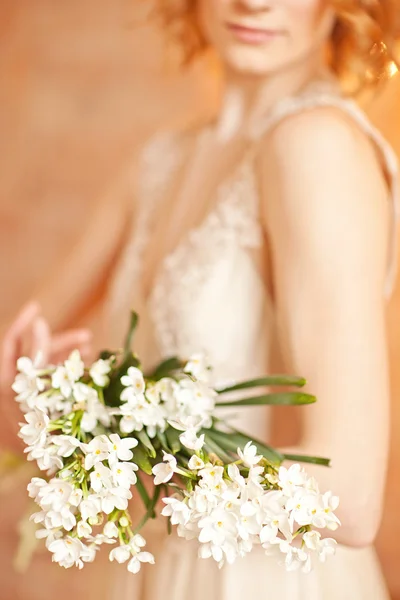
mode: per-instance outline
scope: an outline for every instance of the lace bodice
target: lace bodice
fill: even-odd
[[[397,242],[396,232],[399,213],[396,158],[390,147],[354,103],[323,87],[314,87],[299,96],[285,100],[266,116],[249,128],[249,150],[228,178],[218,186],[213,207],[200,224],[186,232],[178,246],[163,259],[157,271],[149,298],[144,298],[140,291],[140,283],[143,252],[152,235],[152,218],[167,186],[184,162],[185,154],[178,136],[165,135],[158,138],[147,147],[142,157],[141,180],[138,192],[140,208],[110,296],[108,319],[113,324],[133,306],[146,316],[145,337],[152,340],[148,355],[152,357],[179,355],[184,357],[195,351],[206,351],[214,366],[215,378],[225,382],[258,375],[267,371],[274,334],[274,312],[272,302],[248,251],[261,246],[263,238],[260,224],[258,195],[253,165],[253,151],[260,137],[287,116],[317,106],[334,106],[346,112],[371,138],[381,152],[390,182],[391,232],[386,284],[384,292],[388,298],[392,292],[396,270]],[[251,428],[260,431],[259,415],[253,410]]]

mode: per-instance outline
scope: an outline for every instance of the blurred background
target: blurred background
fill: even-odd
[[[215,98],[212,83],[204,78],[201,64],[184,73],[177,73],[166,65],[164,46],[152,27],[145,23],[144,0],[69,0],[65,2],[50,0],[0,0],[0,281],[2,293],[0,308],[0,335],[17,311],[49,273],[53,273],[73,244],[82,236],[99,199],[118,176],[121,167],[151,133],[160,128],[189,120],[207,110]],[[393,394],[391,456],[383,522],[377,542],[377,547],[393,600],[400,600],[400,417],[400,282],[388,307],[388,324]],[[400,76],[396,76],[365,108],[371,118],[400,154]],[[0,520],[0,545],[6,525],[4,515]],[[11,569],[12,556],[9,550],[7,562],[1,569]]]

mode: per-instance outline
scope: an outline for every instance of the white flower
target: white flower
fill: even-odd
[[[147,563],[154,564],[155,562],[154,556],[148,552],[140,552],[133,556],[129,562],[127,568],[131,573],[135,574],[139,572],[141,567],[141,563]]]
[[[98,397],[96,390],[84,383],[80,382],[77,382],[72,384],[72,391],[74,398],[78,403],[82,403],[94,398],[97,399]]]
[[[172,478],[174,473],[177,466],[177,461],[174,456],[163,451],[164,456],[163,459],[164,462],[158,464],[153,467],[152,472],[155,475],[154,482],[155,485],[159,485],[162,483],[166,483]]]
[[[81,489],[77,488],[75,488],[71,494],[69,498],[69,503],[75,507],[78,507],[83,497],[83,493]]]
[[[280,551],[286,554],[285,560],[285,564],[287,571],[292,571],[296,570],[300,568],[303,572],[308,573],[311,569],[311,557],[309,553],[302,549],[300,549],[290,545],[287,541],[282,541],[279,545]]]
[[[305,544],[308,549],[316,552],[320,561],[321,562],[325,562],[328,555],[335,555],[337,543],[335,539],[329,538],[321,539],[321,534],[315,531],[311,531],[307,532],[303,535],[303,540]]]
[[[241,474],[239,469],[237,465],[235,464],[229,464],[227,470],[228,474],[233,483],[235,483],[240,489],[244,488],[246,484],[245,479]]]
[[[52,387],[58,390],[59,389],[61,393],[64,398],[68,398],[71,396],[73,383],[70,380],[66,368],[63,366],[59,366],[52,375]]]
[[[190,459],[188,463],[188,468],[191,470],[198,470],[204,468],[204,464],[203,460],[196,455],[194,454]]]
[[[102,463],[97,461],[94,468],[90,475],[91,486],[95,492],[100,492],[104,488],[112,488],[112,474],[111,470]]]
[[[214,465],[208,462],[204,468],[199,471],[199,475],[203,481],[208,487],[213,488],[220,485],[222,481],[224,472],[224,468],[220,466]]]
[[[75,382],[79,380],[83,376],[84,372],[84,364],[81,358],[79,350],[73,350],[70,355],[68,359],[64,363],[67,375],[70,382]]]
[[[27,424],[22,425],[18,436],[21,437],[26,445],[31,446],[42,446],[45,444],[47,435],[47,427],[49,423],[49,418],[43,411],[36,409],[30,412],[29,412],[24,415]]]
[[[81,444],[79,440],[73,436],[64,435],[51,436],[51,443],[57,446],[57,455],[63,457],[70,457]]]
[[[103,388],[108,385],[109,381],[108,373],[111,371],[111,367],[110,360],[99,359],[92,365],[89,371],[90,375],[92,379],[96,385]]]
[[[295,511],[295,518],[299,525],[311,524],[318,528],[327,528],[332,530],[336,530],[340,524],[338,517],[333,512],[339,505],[339,498],[332,495],[332,492],[327,492],[323,495],[319,494],[304,492],[301,499],[297,504],[296,501],[301,492],[297,492],[292,499],[288,500],[288,509]],[[300,504],[303,512],[299,514],[299,510]]]
[[[56,369],[52,376],[52,385],[54,389],[59,389],[64,398],[69,398],[72,394],[74,387],[76,383],[84,373],[84,364],[81,359],[80,354],[78,350],[74,350],[64,364]]]
[[[99,421],[104,427],[109,427],[110,423],[110,409],[102,404],[99,400],[96,391],[91,388],[89,388],[93,393],[87,397],[85,410],[81,420],[80,426],[83,431],[92,433],[97,426]]]
[[[57,471],[63,467],[63,462],[61,458],[57,455],[57,447],[53,445],[48,446],[35,446],[29,447],[25,449],[25,453],[27,453],[27,460],[31,461],[35,460],[40,470],[47,471],[47,475],[54,475]]]
[[[303,487],[307,480],[307,476],[303,468],[298,464],[294,464],[288,469],[282,466],[279,469],[278,475],[279,481],[279,485],[282,489],[285,495],[290,496],[296,492],[299,487]]]
[[[187,504],[176,498],[172,497],[163,498],[163,501],[166,505],[162,510],[161,514],[164,516],[169,517],[172,525],[186,525],[190,519],[192,513]]]
[[[33,362],[29,357],[20,357],[17,361],[17,370],[21,373],[25,375],[30,378],[34,378],[38,376],[39,372],[38,368],[42,360],[42,353],[38,352]]]
[[[121,546],[114,548],[110,551],[109,557],[110,561],[114,561],[115,560],[120,564],[122,564],[126,562],[131,556],[131,550],[129,546],[127,545],[121,545]]]
[[[82,538],[82,537],[87,538],[91,535],[92,531],[92,527],[85,521],[79,521],[77,525],[77,532],[79,537]]]
[[[94,437],[88,444],[82,444],[80,448],[86,453],[84,466],[86,470],[91,469],[96,463],[101,462],[108,459],[109,455],[109,442],[107,436],[103,435]]]
[[[129,367],[127,374],[121,377],[121,382],[127,389],[122,392],[121,397],[122,400],[129,398],[131,393],[134,395],[140,395],[144,393],[145,389],[145,384],[142,372],[138,368],[134,367]]]
[[[189,373],[199,381],[208,382],[209,378],[210,367],[209,362],[207,358],[204,354],[195,354],[192,355],[184,368],[184,372]]]
[[[135,574],[140,571],[141,563],[148,562],[146,563],[154,564],[154,556],[147,552],[142,552],[141,549],[146,543],[143,537],[139,535],[135,535],[131,539],[128,544],[122,545],[117,548],[114,548],[110,553],[109,557],[111,561],[115,560],[119,563],[122,564],[129,560],[129,562],[127,567],[130,572]]]
[[[13,391],[17,393],[16,400],[22,403],[26,403],[27,408],[32,409],[35,407],[37,397],[40,392],[44,391],[46,383],[39,376],[39,371],[37,368],[42,358],[39,353],[34,361],[26,357],[19,358],[17,362],[17,368],[19,372],[16,377],[12,386]]]
[[[98,546],[96,546],[92,544],[89,546],[83,544],[83,549],[81,553],[81,560],[85,562],[94,562],[97,550],[98,550]]]
[[[104,513],[109,514],[116,508],[120,510],[126,510],[128,506],[128,500],[132,498],[132,493],[128,489],[121,487],[115,487],[111,488],[103,488],[99,494],[102,509]]]
[[[69,501],[69,499],[74,489],[71,484],[55,477],[45,486],[41,486],[37,495],[37,502],[42,508],[46,510],[50,508],[57,512],[61,510]]]
[[[165,377],[158,381],[157,382],[148,384],[146,388],[146,397],[152,404],[158,404],[162,401],[165,409],[168,414],[175,414],[177,410],[177,406],[176,402],[175,393],[178,388],[178,383],[172,378]]]
[[[84,548],[84,546],[80,540],[67,536],[67,537],[53,541],[49,546],[49,550],[53,553],[53,561],[58,563],[65,568],[69,568],[75,565],[82,569],[83,565],[81,558]]]
[[[81,502],[79,509],[83,520],[86,521],[90,519],[95,520],[97,516],[101,510],[101,506],[100,499],[96,496],[92,494],[87,497],[86,499]]]
[[[257,448],[250,440],[245,446],[243,450],[239,448],[237,450],[238,455],[246,466],[251,467],[258,464],[262,458],[262,455],[257,455]]]
[[[271,512],[264,521],[264,525],[260,532],[260,540],[263,545],[270,544],[280,543],[279,533],[283,534],[288,542],[291,542],[293,538],[292,534],[292,530],[287,512],[282,509],[274,514]]]
[[[40,529],[35,531],[35,537],[38,539],[45,539],[45,544],[47,549],[49,548],[50,544],[54,541],[63,537],[63,534],[61,530],[55,530],[47,529],[43,528],[45,529]]]
[[[119,533],[117,528],[114,522],[108,521],[104,527],[103,531],[104,535],[108,538],[118,538]]]
[[[131,485],[135,485],[137,481],[137,477],[135,473],[138,470],[138,466],[136,464],[128,462],[118,462],[112,464],[111,469],[112,473],[113,481],[116,486],[120,486],[129,489]]]
[[[161,430],[165,428],[165,421],[160,407],[154,405],[147,401],[144,395],[142,394],[133,397],[130,401],[123,404],[121,406],[117,411],[113,411],[113,414],[119,414],[123,417],[120,422],[120,429],[122,433],[129,433],[142,430],[145,425],[147,428],[147,432],[150,436],[150,428],[154,428],[156,426],[160,426]]]
[[[199,540],[202,543],[210,542],[215,545],[220,546],[226,542],[232,541],[235,539],[237,531],[237,519],[234,514],[226,511],[222,508],[218,508],[213,510],[210,515],[200,519],[198,525],[200,529]]]
[[[48,529],[62,528],[67,531],[71,531],[75,527],[76,523],[76,519],[75,515],[71,511],[69,505],[65,505],[58,511],[50,510],[46,513],[44,521],[45,527]]]
[[[131,412],[130,410],[129,413],[123,416],[120,422],[120,430],[122,433],[129,434],[136,430],[137,432],[144,428],[142,423],[138,423]]]
[[[339,505],[339,497],[333,495],[331,491],[325,492],[322,497],[322,503],[324,512],[325,524],[327,528],[332,530],[336,530],[341,523],[339,519],[332,512],[337,509]]]
[[[174,420],[182,419],[186,416],[199,417],[203,420],[203,426],[208,429],[212,423],[211,416],[215,408],[217,394],[214,389],[199,381],[193,381],[189,378],[181,380],[175,394],[176,400],[179,407],[178,419],[174,416]]]
[[[205,441],[205,435],[203,434],[197,437],[197,433],[195,429],[189,429],[180,435],[179,438],[181,442],[186,448],[198,451],[203,448]]]
[[[33,477],[27,487],[28,492],[30,498],[36,499],[40,490],[43,486],[47,485],[47,483],[44,479],[36,477]]]
[[[118,460],[123,461],[128,461],[132,459],[133,455],[131,448],[138,446],[138,441],[134,438],[127,438],[121,439],[118,434],[111,434],[109,437],[109,461],[110,465],[117,462]]]

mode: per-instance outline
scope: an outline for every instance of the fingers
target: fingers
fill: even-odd
[[[28,327],[32,324],[33,320],[39,316],[41,309],[40,305],[35,301],[31,301],[24,305],[14,321],[8,330],[5,336],[13,337],[17,336]]]
[[[63,362],[74,349],[78,349],[83,360],[87,360],[91,357],[92,349],[91,341],[93,336],[91,331],[87,329],[77,329],[75,330],[71,330],[54,335],[52,339],[51,354],[51,359],[53,363],[58,363]]]
[[[0,388],[8,385],[12,381],[15,374],[15,364],[20,352],[22,336],[33,327],[33,322],[37,319],[40,312],[40,307],[38,303],[34,301],[25,305],[19,313],[15,320],[6,332],[4,336],[0,350]]]
[[[92,334],[90,330],[86,329],[73,329],[57,334],[55,334],[52,339],[52,343],[51,348],[52,353],[58,353],[63,352],[67,350],[82,346],[91,342],[92,338]]]
[[[50,328],[47,322],[40,314],[41,309],[39,304],[33,300],[24,306],[4,336],[0,351],[0,389],[9,388],[16,374],[16,361],[22,354],[34,358],[41,353],[41,364],[63,362],[74,349],[79,349],[83,360],[88,360],[92,355],[92,332],[87,329],[72,329],[52,336]]]
[[[42,317],[37,317],[32,324],[32,331],[31,346],[28,354],[33,358],[36,358],[40,353],[40,362],[42,366],[48,363],[51,349],[51,331],[48,322]]]

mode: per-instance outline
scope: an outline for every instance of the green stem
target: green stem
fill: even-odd
[[[138,324],[139,319],[138,314],[132,311],[131,314],[130,323],[128,331],[125,339],[124,348],[124,358],[128,358],[132,352],[132,343],[133,335]]]

